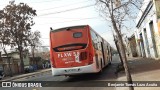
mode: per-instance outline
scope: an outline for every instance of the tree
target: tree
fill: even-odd
[[[4,18],[5,14],[3,10],[0,10],[0,45],[2,49],[7,57],[7,58],[9,65],[9,73],[11,77],[13,76],[12,73],[10,62],[9,56],[6,50],[6,47],[11,45],[11,41],[10,36],[11,35],[8,30],[8,29],[5,28],[5,23],[4,25],[5,21],[4,23],[5,19]]]
[[[36,47],[40,46],[41,45],[40,38],[41,36],[39,31],[36,31],[32,33],[31,34],[29,37],[29,43],[31,46],[31,51],[33,59],[34,59],[35,55],[35,51]]]
[[[121,32],[124,28],[126,22],[131,18],[128,17],[134,17],[132,16],[136,14],[133,14],[134,9],[132,8],[136,8],[139,9],[141,5],[141,0],[97,0],[97,5],[99,5],[98,7],[102,13],[102,16],[109,21],[110,21],[111,24],[113,28],[117,38],[118,42],[118,46],[120,50],[120,52],[123,62],[122,62],[124,67],[128,83],[131,84],[132,84],[132,80],[129,68],[128,69],[127,59],[124,46],[122,36],[122,32]],[[129,87],[130,90],[134,90],[133,86]]]
[[[24,67],[23,56],[23,52],[24,48],[28,46],[29,42],[28,43],[29,39],[28,41],[30,34],[31,36],[31,26],[35,25],[34,24],[33,19],[34,16],[36,16],[36,10],[35,10],[27,5],[28,4],[20,3],[18,5],[14,4],[14,1],[13,1],[8,4],[10,5],[8,5],[4,8],[5,18],[5,28],[8,29],[11,35],[11,39],[12,43],[13,46],[18,48],[20,58],[20,62],[21,72],[24,73]]]
[[[120,53],[120,49],[119,49],[117,37],[113,34],[114,41],[117,49],[117,51],[119,55],[121,63],[122,66],[123,64],[123,62],[122,57]]]

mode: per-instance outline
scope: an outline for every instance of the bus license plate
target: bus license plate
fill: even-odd
[[[80,71],[80,67],[79,69],[70,69],[64,71],[66,72],[76,72]]]

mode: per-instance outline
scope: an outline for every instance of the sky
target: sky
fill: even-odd
[[[16,5],[17,4],[21,2],[26,3],[31,7],[37,11],[37,16],[35,17],[34,18],[35,25],[32,27],[32,31],[36,31],[37,30],[41,32],[41,39],[43,46],[49,46],[49,37],[50,27],[52,27],[54,29],[60,28],[68,26],[83,25],[89,25],[98,33],[115,48],[114,42],[113,40],[111,28],[107,25],[109,25],[107,21],[103,20],[105,19],[100,16],[100,13],[96,7],[95,2],[95,0],[15,0]],[[0,9],[2,9],[12,0],[0,0]],[[131,35],[133,31],[126,31],[126,34]]]

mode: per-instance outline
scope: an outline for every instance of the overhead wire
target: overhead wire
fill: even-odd
[[[43,24],[37,24],[39,25],[52,24],[60,23],[71,22],[84,20],[91,19],[98,19],[100,17],[93,17],[89,18],[83,18],[74,20],[70,20],[61,22],[47,23]]]
[[[44,1],[32,2],[27,2],[30,3],[42,3],[49,2],[58,1],[62,1],[60,0],[46,0],[48,1]]]
[[[33,2],[29,2],[21,1],[21,2],[29,4],[33,3],[31,4],[35,3],[39,3],[50,2],[57,1],[61,1],[59,0],[48,0],[46,1]],[[6,4],[0,4],[0,6],[5,5],[9,4],[8,3]],[[16,1],[15,0],[15,2],[16,2]]]
[[[87,8],[88,7],[95,6],[95,4],[89,4],[91,5],[81,6],[82,7],[73,8],[65,10],[54,12],[43,14],[38,15],[37,17],[45,16],[49,15],[62,13],[71,11],[79,9]],[[49,9],[38,10],[41,11],[48,10],[57,8],[61,8],[63,6],[57,6],[59,7],[47,8]],[[76,2],[79,3],[83,3],[81,2]],[[69,4],[69,5],[73,5],[74,4]],[[35,3],[37,2],[33,2],[31,3]],[[38,2],[36,3],[40,3],[42,2]],[[63,8],[65,6],[64,4]],[[85,2],[87,1],[82,1]],[[88,1],[90,0],[86,0]],[[43,2],[45,2],[44,0]],[[77,3],[73,3],[75,4]],[[54,0],[54,1],[55,1],[56,0]],[[59,0],[57,0],[57,1],[58,1]],[[66,4],[66,6],[67,6],[67,5]]]
[[[49,15],[62,13],[72,11],[79,9],[87,8],[88,7],[95,6],[95,4],[90,4],[92,5],[88,5],[80,7],[69,9],[60,11],[48,13],[39,15],[37,17]]]
[[[51,8],[43,9],[37,11],[39,11],[52,10],[53,9],[60,8],[68,6],[74,5],[86,2],[90,1],[88,0],[80,2],[79,2],[68,4],[55,7]]]
[[[67,19],[78,19],[89,18],[93,18],[91,17],[74,17],[76,18],[68,17],[39,17],[42,18],[54,18]],[[98,17],[100,16],[95,16]],[[36,17],[35,16],[35,18],[36,18]]]

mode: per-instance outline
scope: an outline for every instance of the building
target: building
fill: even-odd
[[[19,71],[19,66],[18,66],[18,63],[11,58],[11,57],[2,56],[2,61],[3,62],[2,65],[3,65],[3,70],[4,70],[5,75],[10,75],[10,73],[12,71],[12,74],[15,75],[15,74],[19,74],[21,72]],[[10,70],[12,70],[10,71]]]
[[[10,73],[12,71],[12,73],[14,75],[14,74],[18,74],[19,73],[19,67],[18,67],[18,63],[16,61],[13,60],[13,58],[9,56],[9,57],[6,57],[4,54],[1,56],[1,53],[0,53],[0,69],[3,70],[5,72],[5,75],[10,75]],[[9,67],[11,67],[9,68]],[[10,70],[12,70],[10,71]]]
[[[16,51],[8,53],[8,57],[7,58],[6,54],[2,54],[3,68],[5,72],[6,75],[9,75],[10,70],[9,67],[9,63],[11,67],[11,69],[13,74],[17,74],[20,73],[21,69],[20,65],[20,61],[19,52]],[[27,52],[27,51],[22,54],[24,54],[23,57],[24,66],[30,65],[29,64],[29,56]]]
[[[128,57],[137,57],[137,53],[136,44],[135,36],[134,33],[131,37],[127,38],[126,38],[125,42],[126,40],[126,53]]]
[[[141,6],[141,11],[140,11],[136,21],[137,21],[135,33],[136,42],[137,46],[138,55],[143,57],[160,58],[160,0],[144,0],[144,3],[142,7]]]

